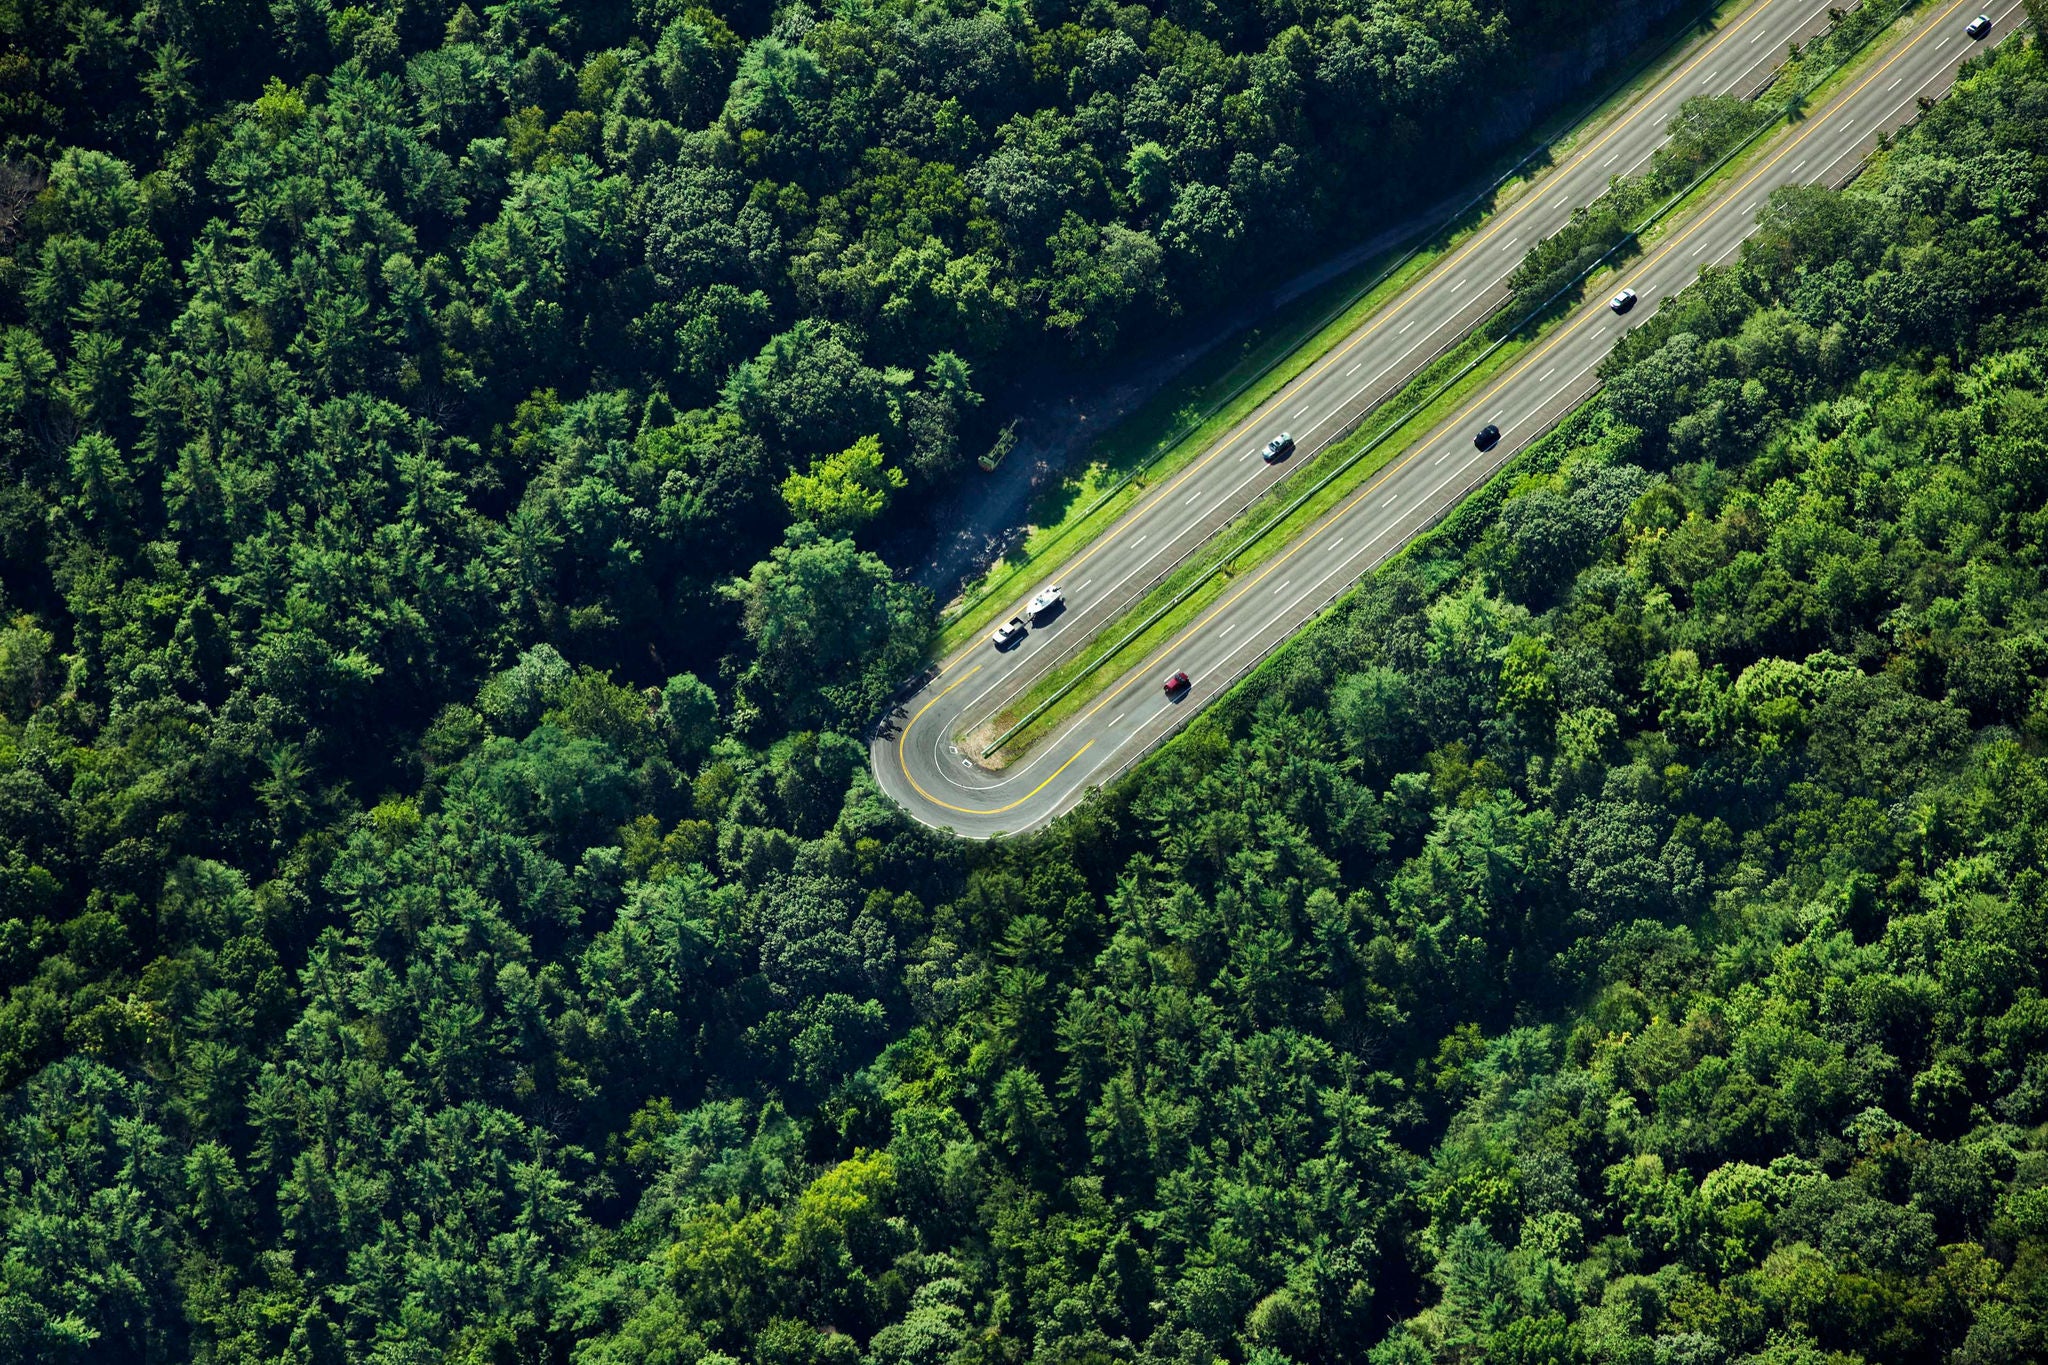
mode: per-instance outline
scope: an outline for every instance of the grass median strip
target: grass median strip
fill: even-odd
[[[1315,465],[1336,469],[1369,448],[1369,453],[1306,495],[1291,482],[1274,487],[1237,517],[1206,546],[1140,599],[1078,654],[1051,672],[968,740],[979,749],[1050,698],[1058,697],[1025,728],[1008,737],[993,761],[1000,767],[1101,695],[1099,686],[1074,688],[1061,697],[1060,691],[1092,673],[1113,655],[1129,653],[1135,659],[1164,643],[1239,582],[1292,543],[1305,530],[1384,469],[1415,438],[1439,422],[1531,344],[1533,338],[1511,341],[1494,348],[1476,335],[1426,369],[1384,406],[1401,406],[1393,425],[1369,423],[1316,456]],[[1255,539],[1231,530],[1265,526]],[[1295,502],[1282,521],[1271,520]]]
[[[1394,438],[1425,433],[1552,325],[1570,316],[1570,308],[1551,312],[1567,293],[1580,302],[1614,258],[1653,228],[1668,230],[1677,215],[1704,208],[1728,176],[1773,145],[1769,134],[1796,120],[1816,97],[1831,95],[1842,78],[1888,44],[1878,42],[1917,6],[1910,3],[1892,11],[1892,20],[1864,32],[1829,72],[1786,103],[1779,116],[1757,130],[1662,205],[1565,288],[1526,311],[1524,321],[1502,330],[1500,342],[1485,343],[1485,326],[1372,411],[1356,432],[1326,449],[1316,463],[1336,463],[1340,474],[1314,487],[1278,520],[1272,515],[1294,495],[1291,480],[1272,491],[1213,537],[1212,543],[1104,629],[1083,651],[1048,674],[995,718],[968,736],[986,760],[1007,764],[1097,696],[1110,679],[1095,680],[1104,663],[1128,651],[1136,659],[1163,644],[1224,593],[1224,587],[1288,545],[1340,500],[1407,447]],[[1404,411],[1391,425],[1374,425],[1373,417],[1388,409]]]
[[[1153,487],[1173,477],[1302,374],[1457,245],[1478,225],[1477,214],[1389,271],[1391,253],[1341,277],[1353,290],[1376,271],[1388,272],[1331,318],[1322,292],[1305,297],[1296,317],[1292,306],[1249,337],[1226,369],[1203,382],[1203,387],[1221,391],[1238,390],[1191,430],[1161,438],[1151,433],[1185,418],[1189,405],[1183,401],[1177,414],[1168,406],[1187,389],[1156,398],[1125,419],[1102,443],[1087,468],[1048,492],[1030,514],[1032,528],[1022,545],[962,596],[969,605],[941,626],[934,651],[942,658],[975,639],[1009,610],[1031,576],[1048,577],[1126,514]]]
[[[1042,496],[1029,515],[1030,529],[1024,542],[963,591],[937,633],[934,649],[940,658],[975,640],[1009,609],[1029,577],[1048,577],[1131,509],[1149,487],[1176,474],[1279,392],[1527,189],[1536,176],[1619,115],[1687,52],[1686,37],[1704,27],[1719,28],[1754,0],[1728,0],[1707,13],[1673,22],[1646,45],[1657,49],[1589,107],[1561,116],[1538,134],[1539,144],[1460,210],[1404,251],[1398,247],[1297,300],[1232,347],[1206,357],[1163,393],[1123,419],[1101,440],[1088,466]],[[1330,297],[1350,295],[1330,313]]]
[[[1654,156],[1650,172],[1615,181],[1601,198],[1581,208],[1566,227],[1532,249],[1516,275],[1522,283],[1521,295],[1550,291],[1550,283],[1529,286],[1543,276],[1542,258],[1555,255],[1575,239],[1584,241],[1583,250],[1599,250],[1602,231],[1613,233],[1599,258],[1612,270],[1624,269],[1640,252],[1685,221],[1678,209],[1710,200],[1725,183],[1741,175],[1761,148],[1803,119],[1808,109],[1825,105],[1863,65],[1877,58],[1911,27],[1910,16],[1925,0],[1868,0],[1846,14],[1836,13],[1828,29],[1800,48],[1751,101],[1701,98],[1689,101],[1672,127],[1673,138]],[[1674,191],[1659,189],[1659,182],[1687,163],[1679,143],[1690,140],[1692,153],[1713,156],[1712,163]],[[1730,133],[1738,136],[1716,155],[1711,144]],[[1490,328],[1504,324],[1511,313],[1507,309],[1486,324]],[[1598,261],[1581,278],[1598,278]],[[1563,300],[1569,289],[1550,295]]]

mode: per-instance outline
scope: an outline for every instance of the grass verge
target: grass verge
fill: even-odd
[[[1245,577],[1288,548],[1296,538],[1395,461],[1418,436],[1434,427],[1534,342],[1533,338],[1505,342],[1487,360],[1394,426],[1367,423],[1320,454],[1315,463],[1337,465],[1377,442],[1372,453],[1314,492],[1284,518],[1248,544],[1243,530],[1264,525],[1301,494],[1290,482],[1275,486],[1213,536],[1206,546],[1099,632],[1086,648],[1043,677],[968,739],[978,749],[1067,685],[1099,668],[1113,654],[1141,658],[1174,636]],[[1056,701],[986,761],[998,769],[1023,754],[1036,741],[1097,699],[1103,686],[1079,686]],[[1476,334],[1431,365],[1385,404],[1405,412],[1492,345]],[[1202,585],[1132,638],[1129,631],[1198,582]],[[1229,569],[1216,570],[1234,557]]]
[[[962,595],[975,604],[941,627],[934,650],[942,658],[982,634],[1015,603],[1003,587],[1021,587],[1025,575],[1049,576],[1126,514],[1150,488],[1175,476],[1293,381],[1459,243],[1476,226],[1477,214],[1371,286],[1333,318],[1328,315],[1329,294],[1356,290],[1397,256],[1399,247],[1284,307],[1279,315],[1242,337],[1238,346],[1213,351],[1197,363],[1191,374],[1137,409],[1099,442],[1088,465],[1042,495],[1029,514],[1030,529],[1024,541]],[[1184,435],[1170,440],[1159,436],[1201,408],[1186,397],[1190,393],[1228,394],[1238,389]]]
[[[1684,39],[1704,26],[1717,30],[1754,0],[1726,0],[1710,13],[1665,24],[1639,47],[1655,53],[1589,107],[1560,113],[1534,133],[1534,146],[1478,203],[1439,227],[1404,259],[1399,246],[1289,303],[1275,317],[1211,352],[1100,438],[1087,465],[1041,496],[1028,515],[1025,540],[960,594],[967,606],[940,626],[933,649],[942,658],[983,634],[1012,604],[1004,590],[1028,574],[1047,577],[1130,510],[1152,484],[1170,478],[1259,408],[1509,203],[1559,157],[1606,126],[1690,50]],[[1354,295],[1332,315],[1330,299]],[[1385,279],[1372,280],[1392,262]]]
[[[1141,658],[1168,640],[1224,594],[1230,584],[1279,552],[1352,491],[1367,481],[1408,448],[1397,438],[1423,435],[1533,342],[1599,291],[1612,271],[1626,266],[1628,259],[1595,268],[1583,278],[1570,304],[1538,308],[1535,325],[1517,328],[1488,361],[1391,430],[1368,423],[1318,457],[1340,462],[1361,448],[1379,441],[1374,457],[1361,461],[1247,546],[1241,532],[1261,525],[1287,502],[1291,480],[1276,487],[1213,535],[1209,545],[1099,632],[1086,648],[1044,677],[968,739],[981,748],[1051,698],[1057,698],[991,756],[992,766],[1003,767],[1100,695],[1108,681],[1061,690],[1096,672],[1114,654]],[[1849,80],[1909,31],[1915,14],[1909,6],[1824,79],[1816,83],[1736,153],[1661,209],[1653,229],[1631,239],[1638,248],[1696,216],[1729,181],[1777,147],[1786,129],[1796,126],[1806,110],[1823,105]],[[1486,348],[1485,325],[1374,409],[1377,413],[1416,400]],[[1236,563],[1175,604],[1173,599],[1233,556]],[[1134,636],[1132,629],[1171,602],[1173,607]]]

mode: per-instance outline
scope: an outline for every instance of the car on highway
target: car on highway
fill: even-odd
[[[1497,425],[1489,423],[1474,436],[1474,446],[1482,451],[1490,450],[1493,446],[1497,444],[1501,436],[1501,430]]]
[[[1185,671],[1177,671],[1162,681],[1165,695],[1171,698],[1179,696],[1188,690],[1191,685],[1191,679]]]
[[[1639,295],[1631,288],[1625,288],[1612,298],[1609,302],[1610,309],[1618,315],[1625,314],[1633,308],[1638,301]]]
[[[1290,433],[1283,432],[1267,443],[1262,452],[1262,460],[1268,464],[1278,461],[1294,448],[1295,440]]]
[[[1034,620],[1064,603],[1064,590],[1058,585],[1048,585],[1040,590],[1029,602],[1027,610],[1030,617]]]
[[[989,638],[994,646],[1000,650],[1006,649],[1026,634],[1027,625],[1022,616],[1015,616],[997,627]]]
[[[1966,32],[1971,39],[1982,39],[1992,31],[1993,23],[1989,16],[1980,14],[1966,25]]]

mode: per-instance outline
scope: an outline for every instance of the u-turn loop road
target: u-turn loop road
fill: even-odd
[[[1701,209],[1654,244],[1445,421],[1272,558],[1239,578],[1174,639],[1145,657],[1117,660],[1118,675],[1082,710],[1005,771],[987,770],[961,736],[995,717],[1251,503],[1498,307],[1521,255],[1604,189],[1609,177],[1643,166],[1684,98],[1707,93],[1754,93],[1792,41],[1824,28],[1826,6],[1788,0],[1759,0],[1686,54],[1664,77],[1236,430],[1154,491],[1057,572],[1068,607],[1006,652],[980,640],[955,654],[895,710],[870,747],[877,782],[918,820],[974,839],[1027,832],[1045,824],[1127,769],[1361,577],[1426,529],[1594,390],[1597,366],[1626,328],[1690,284],[1702,268],[1734,257],[1770,191],[1792,183],[1840,184],[1853,175],[1879,137],[1914,118],[1920,97],[1945,93],[1961,63],[2024,22],[2022,0],[1993,4],[1994,32],[1980,43],[1962,31],[1982,1],[1947,0],[1922,7],[1905,34],[1863,64],[1832,98],[1769,143]],[[1256,459],[1267,438],[1285,429],[1298,440],[1293,456],[1272,466]],[[1605,307],[1605,295],[1626,287],[1642,296],[1635,313],[1618,318]],[[1491,422],[1503,435],[1489,451],[1475,449],[1471,434]],[[1160,679],[1182,669],[1193,684],[1176,697],[1163,692]]]

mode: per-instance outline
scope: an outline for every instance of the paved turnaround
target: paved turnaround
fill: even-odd
[[[1703,209],[1616,274],[1603,293],[1632,287],[1644,300],[1631,317],[1615,317],[1599,299],[1581,306],[1454,414],[1276,556],[1243,577],[1170,642],[1129,666],[1096,700],[1005,772],[987,771],[958,735],[982,725],[1178,564],[1241,509],[1495,308],[1522,253],[1621,174],[1649,159],[1682,99],[1703,93],[1750,92],[1763,83],[1791,34],[1819,31],[1826,8],[1788,0],[1759,0],[1692,53],[1603,133],[1593,137],[1246,423],[1147,498],[1060,571],[1068,608],[1006,654],[978,641],[946,661],[871,743],[871,758],[881,787],[921,821],[975,838],[1034,830],[1125,770],[1370,570],[1433,523],[1593,390],[1596,368],[1628,325],[1689,285],[1702,267],[1734,256],[1770,190],[1792,183],[1839,183],[1854,173],[1880,134],[1915,116],[1918,97],[1945,92],[1962,61],[1982,48],[1962,32],[1978,8],[1961,0],[1937,2],[1834,97],[1778,138]],[[1256,461],[1266,438],[1292,429],[1298,452],[1274,467]],[[2025,19],[2021,0],[1995,0],[1993,43]],[[1159,679],[1182,669],[1193,685],[1175,699],[1163,694]],[[1491,422],[1504,434],[1489,452],[1475,450],[1471,434]]]

